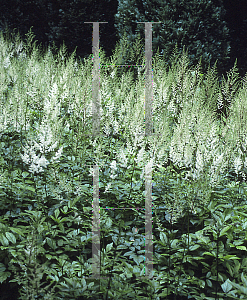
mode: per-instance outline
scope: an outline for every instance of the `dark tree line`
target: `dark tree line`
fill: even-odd
[[[169,64],[169,58],[176,44],[181,54],[184,45],[188,50],[188,54],[192,65],[196,65],[202,55],[202,71],[206,71],[209,63],[212,67],[217,59],[218,74],[225,74],[234,64],[237,57],[240,76],[244,76],[247,70],[246,47],[247,19],[246,15],[247,5],[246,0],[161,0],[130,0],[126,1],[112,0],[54,0],[50,1],[46,0],[1,0],[0,21],[0,26],[3,30],[8,26],[11,32],[16,28],[20,33],[21,38],[25,40],[25,34],[29,31],[31,26],[36,40],[46,48],[54,42],[58,50],[64,41],[67,48],[67,53],[71,54],[76,48],[76,57],[86,58],[92,54],[92,24],[84,24],[84,22],[97,21],[109,23],[100,25],[100,47],[104,49],[107,57],[111,56],[117,42],[121,39],[125,31],[130,42],[129,48],[130,50],[139,33],[144,44],[144,24],[137,24],[136,21],[160,21],[160,24],[153,24],[153,54],[159,49],[160,55],[164,56]],[[122,64],[135,64],[139,57],[128,57],[129,50],[123,59]]]
[[[54,43],[58,50],[64,41],[67,49],[67,53],[70,54],[76,49],[76,56],[83,58],[92,54],[92,24],[84,24],[84,22],[96,21],[109,23],[100,25],[100,45],[105,51],[107,56],[111,55],[117,39],[115,35],[114,20],[114,15],[117,11],[117,0],[105,0],[101,1],[93,0],[76,0],[72,1],[66,0],[49,1],[45,0],[29,0],[25,1],[13,0],[1,0],[0,21],[0,27],[4,30],[7,26],[12,33],[16,27],[15,35],[19,30],[22,40],[26,38],[25,34],[29,31],[31,26],[38,44],[42,43],[42,47],[46,48]]]

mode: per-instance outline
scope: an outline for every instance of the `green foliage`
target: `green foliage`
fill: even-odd
[[[29,43],[30,54],[25,72],[33,76],[32,81],[22,74],[16,77],[22,54],[5,67],[1,66],[5,85],[2,89],[1,109],[8,119],[1,119],[0,154],[1,179],[0,184],[1,215],[0,220],[0,282],[18,286],[20,299],[164,299],[213,299],[218,296],[233,299],[246,297],[246,195],[246,182],[235,182],[238,176],[229,177],[238,154],[234,152],[238,134],[235,140],[225,130],[234,130],[233,121],[236,115],[229,114],[228,127],[224,127],[214,114],[220,92],[214,72],[209,69],[205,76],[200,69],[200,64],[194,69],[189,68],[187,56],[178,57],[175,52],[171,70],[167,73],[161,68],[165,64],[156,57],[154,72],[156,107],[154,114],[156,138],[138,137],[132,133],[139,133],[143,125],[142,113],[143,87],[130,83],[128,76],[105,78],[106,74],[102,71],[102,122],[109,130],[107,134],[94,138],[90,136],[90,116],[87,112],[91,99],[90,62],[79,66],[73,62],[73,58],[55,63],[47,53],[43,60],[36,60],[37,50],[32,51]],[[101,280],[92,278],[92,201],[93,197],[92,178],[92,165],[99,165],[101,262]],[[147,161],[155,161],[152,171],[153,227],[153,279],[145,278],[145,180],[144,171]],[[35,158],[36,163],[42,164],[45,159],[50,160],[41,172],[33,171],[23,157],[23,146],[27,147],[33,156],[35,151],[29,144],[31,139],[39,145]],[[233,105],[228,109],[236,111],[244,92],[234,79],[229,79],[236,84],[230,98]],[[58,161],[53,159],[57,152],[53,146],[56,141],[59,148],[63,146],[63,151]],[[34,93],[29,102],[23,86]],[[242,148],[241,161],[245,159],[245,143],[242,139]],[[46,131],[42,125],[46,120],[52,131]],[[59,56],[65,58],[66,51],[62,49]],[[228,165],[224,165],[225,161],[219,162],[223,155]],[[227,82],[220,91],[227,91]],[[215,182],[210,179],[216,174],[218,178]],[[38,104],[37,96],[44,100]],[[41,89],[45,79],[46,89]],[[231,76],[235,79],[235,69]],[[41,95],[35,94],[38,89]],[[203,172],[199,172],[203,164]]]

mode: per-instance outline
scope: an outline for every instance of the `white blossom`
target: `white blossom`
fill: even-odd
[[[137,163],[138,164],[143,161],[143,157],[145,152],[145,150],[143,146],[138,153],[137,156],[137,158],[135,159]]]
[[[107,193],[109,190],[111,186],[111,182],[109,183],[108,183],[104,193]]]
[[[49,165],[49,161],[46,159],[45,154],[54,151],[57,145],[57,141],[52,145],[50,145],[53,139],[53,135],[51,133],[49,126],[47,126],[41,125],[39,129],[38,138],[39,142],[34,141],[32,140],[28,142],[28,146],[24,147],[23,148],[24,154],[21,154],[21,157],[24,163],[30,165],[28,170],[32,173],[39,173],[43,172],[45,168]],[[61,157],[63,148],[62,146],[55,154],[51,159],[52,163],[56,161]],[[40,151],[41,155],[36,153],[36,151]]]
[[[120,165],[125,168],[127,167],[127,165],[128,161],[124,152],[122,148],[121,151],[119,155],[118,156],[119,160],[120,158]]]
[[[238,174],[241,169],[242,163],[240,156],[238,157],[236,157],[234,161],[234,163],[235,173]]]
[[[115,179],[117,175],[114,174],[117,169],[116,165],[116,161],[114,161],[116,160],[112,161],[110,165],[111,169],[111,174],[110,178]]]

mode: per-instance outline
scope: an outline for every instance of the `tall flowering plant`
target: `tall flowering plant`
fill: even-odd
[[[51,130],[49,126],[43,123],[39,128],[38,137],[38,142],[31,140],[28,142],[28,146],[23,147],[24,154],[20,154],[22,159],[25,164],[29,165],[29,171],[34,174],[35,173],[39,173],[43,172],[46,167],[51,163],[58,162],[63,150],[63,145],[55,154],[55,155],[50,158],[50,163],[46,156],[50,153],[54,151],[57,146],[57,140],[53,144],[54,139]],[[39,154],[36,152],[39,151]]]

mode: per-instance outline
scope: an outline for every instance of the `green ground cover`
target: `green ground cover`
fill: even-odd
[[[50,50],[42,57],[38,54],[38,50],[30,44],[31,54],[27,55],[22,43],[11,44],[1,39],[0,70],[1,77],[0,152],[1,163],[0,200],[0,279],[2,292],[6,288],[18,291],[20,299],[141,299],[216,299],[246,299],[247,292],[246,275],[246,161],[246,115],[244,110],[246,95],[246,77],[240,83],[237,78],[235,65],[220,87],[214,69],[209,69],[207,74],[201,74],[199,64],[193,70],[187,67],[186,54],[177,59],[169,72],[163,68],[164,62],[154,56],[153,99],[153,115],[155,136],[145,137],[143,112],[144,96],[144,74],[140,72],[135,82],[130,73],[119,76],[113,71],[109,74],[102,68],[100,94],[102,111],[101,118],[101,136],[90,137],[92,116],[92,91],[91,58],[80,64],[72,58],[66,59],[62,48],[56,59]],[[101,275],[110,278],[98,280],[88,278],[92,272],[92,167],[96,163],[100,169],[100,199]],[[128,208],[145,207],[145,166],[152,161],[153,236],[154,252],[153,279],[137,279],[145,274],[144,221],[145,210]],[[219,106],[225,108],[227,103],[228,107],[225,119],[219,115]],[[111,62],[115,64],[119,53],[115,53]],[[101,53],[102,62],[110,62]],[[106,210],[106,208],[124,208],[120,210]]]

